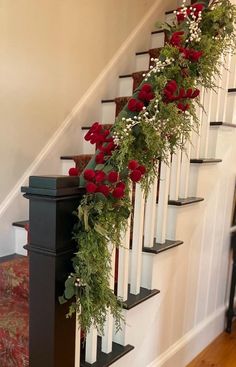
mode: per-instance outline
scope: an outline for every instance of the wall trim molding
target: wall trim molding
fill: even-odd
[[[188,363],[199,353],[213,340],[223,331],[225,315],[226,310],[226,306],[221,307],[187,333],[169,348],[150,364],[146,367],[152,367],[177,366],[182,367],[184,366],[173,362],[175,357],[176,358],[186,361],[184,363]],[[192,349],[191,344],[196,340],[194,339],[199,339],[201,333],[204,333],[205,339],[199,346],[194,345],[194,348]],[[188,347],[188,353],[186,353],[185,348]],[[183,355],[178,357],[177,354]],[[169,366],[169,364],[171,359],[171,363]]]
[[[108,77],[111,72],[118,67],[120,60],[129,49],[134,42],[140,35],[150,22],[152,22],[156,13],[165,9],[167,4],[163,6],[163,2],[160,0],[156,0],[155,2],[129,36],[123,43],[114,56],[108,63],[92,84],[90,86],[72,110],[52,136],[40,152],[5,198],[0,205],[0,216],[1,218],[12,202],[18,195],[21,187],[27,183],[28,177],[35,173],[37,169],[59,140],[72,123],[76,115],[81,112],[81,111],[92,97],[96,91]]]

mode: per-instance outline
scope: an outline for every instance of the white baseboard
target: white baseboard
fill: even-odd
[[[198,325],[186,334],[179,340],[169,348],[154,361],[146,367],[185,367],[192,360],[208,345],[224,330],[225,313],[226,307],[222,307],[213,314],[203,321]]]

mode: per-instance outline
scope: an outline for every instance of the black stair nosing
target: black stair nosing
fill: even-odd
[[[226,127],[236,128],[236,124],[228,123],[221,121],[212,121],[214,122],[210,122],[210,126],[217,127],[221,127],[219,126]]]
[[[2,263],[13,260],[18,259],[25,258],[25,256],[24,255],[20,255],[15,253],[13,254],[0,257],[0,263]]]
[[[130,284],[128,287],[128,296],[127,300],[123,302],[123,308],[127,310],[129,310],[135,307],[149,299],[160,293],[160,291],[156,289],[150,290],[146,288],[141,287],[140,289],[140,293],[137,295],[131,294],[130,291]]]
[[[85,346],[81,351],[81,356],[80,367],[107,367],[111,365],[130,352],[134,349],[134,346],[130,345],[123,346],[114,342],[112,344],[112,352],[108,354],[102,352],[102,338],[98,336],[97,347],[97,360],[95,363],[91,364],[85,362]]]
[[[63,160],[73,160],[76,155],[70,155],[66,156],[61,156],[60,159]],[[77,155],[79,155],[78,153]]]
[[[101,100],[101,103],[115,103],[115,98],[111,99],[105,99]]]
[[[166,10],[165,15],[168,15],[174,13],[175,10],[169,10],[171,11],[167,11]]]
[[[12,225],[13,226],[21,228],[25,228],[25,226],[29,224],[29,220],[25,220],[21,221],[13,222]]]
[[[177,200],[170,200],[169,198],[168,205],[179,206],[186,206],[191,204],[198,203],[204,201],[204,198],[200,197],[190,197],[186,198],[180,198]]]
[[[149,56],[149,51],[138,51],[140,52],[136,52],[136,56],[148,54]]]
[[[132,73],[128,74],[119,75],[120,80],[121,79],[124,78],[132,78],[133,74],[132,76]]]
[[[163,29],[159,29],[161,30],[156,30],[151,32],[151,34],[158,34],[165,33],[165,30]],[[166,14],[167,14],[167,13],[166,12]]]
[[[205,164],[218,163],[222,162],[222,159],[208,158],[200,158],[196,159],[192,158],[194,159],[190,159],[190,163],[197,164]]]
[[[235,93],[236,92],[236,88],[229,88],[228,91],[228,93]]]
[[[156,243],[155,242],[153,247],[143,247],[143,252],[147,253],[158,254],[160,253],[176,247],[181,245],[185,242],[179,240],[173,241],[175,240],[166,240],[164,244]]]

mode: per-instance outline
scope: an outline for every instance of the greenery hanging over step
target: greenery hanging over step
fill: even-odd
[[[102,333],[107,314],[111,311],[119,330],[122,319],[122,300],[118,300],[110,287],[111,259],[111,245],[119,247],[127,225],[127,220],[131,212],[130,189],[133,183],[140,183],[146,195],[157,173],[157,164],[159,159],[164,160],[179,148],[183,148],[193,129],[198,130],[198,119],[196,115],[196,105],[201,103],[199,86],[209,89],[218,87],[214,84],[214,76],[218,75],[223,56],[235,49],[235,35],[236,7],[227,0],[215,0],[211,2],[202,1],[189,6],[182,5],[175,13],[177,18],[173,24],[162,24],[166,34],[166,42],[157,59],[152,59],[152,64],[143,81],[121,113],[117,117],[114,126],[108,130],[96,121],[84,138],[97,146],[96,155],[81,177],[81,185],[85,186],[86,192],[76,213],[77,221],[73,237],[77,244],[77,252],[73,260],[74,272],[66,279],[64,295],[60,299],[61,303],[73,299],[68,316],[76,312],[81,327],[86,333],[92,325]]]

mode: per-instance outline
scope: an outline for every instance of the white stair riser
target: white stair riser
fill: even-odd
[[[72,160],[62,160],[61,163],[62,161],[61,166],[61,174],[64,175],[68,175],[69,169],[75,167],[75,162]]]
[[[165,19],[166,22],[170,24],[172,24],[176,19],[176,15],[173,13],[169,14],[166,14]]]
[[[165,37],[164,32],[160,33],[153,33],[151,36],[151,49],[156,48],[160,48],[164,46],[164,41]]]
[[[150,55],[148,54],[139,54],[141,55],[136,55],[136,62],[135,71],[144,71],[149,69]]]
[[[114,123],[115,119],[116,109],[116,103],[114,102],[104,102],[106,103],[102,103],[102,121],[100,121],[104,124],[110,124]]]
[[[228,96],[227,101],[226,118],[224,122],[236,124],[236,93],[229,93]]]
[[[128,96],[132,96],[133,92],[133,78],[131,77],[125,77],[123,78],[119,78],[118,95],[118,97]]]
[[[94,154],[95,152],[95,145],[91,144],[90,142],[85,140],[84,138],[88,131],[89,130],[82,130],[82,150],[83,154]]]
[[[19,227],[14,227],[15,246],[15,252],[20,255],[27,255],[27,251],[22,247],[25,246],[27,244],[28,240],[28,235],[27,231],[23,228]]]

